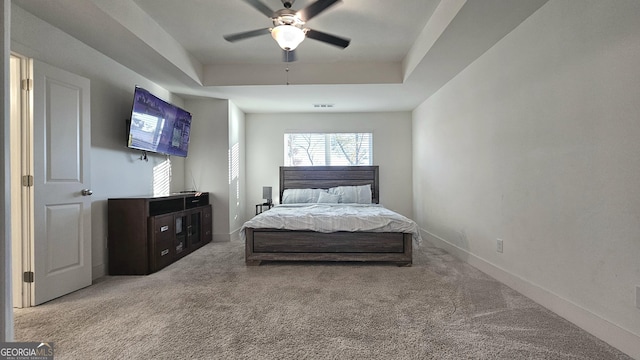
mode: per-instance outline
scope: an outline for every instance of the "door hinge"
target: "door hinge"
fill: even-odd
[[[23,277],[23,281],[27,283],[33,283],[34,281],[34,272],[30,271],[26,271],[28,272],[24,272]]]
[[[22,176],[22,185],[25,187],[32,187],[34,184],[34,179],[33,175],[26,175]]]
[[[29,91],[31,91],[33,87],[33,79],[23,79],[21,82],[21,84],[22,90]]]

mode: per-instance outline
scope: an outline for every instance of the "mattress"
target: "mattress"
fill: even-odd
[[[422,241],[417,225],[414,221],[379,204],[281,204],[254,217],[243,225],[240,232],[241,240],[245,240],[245,228],[264,228],[294,230],[304,230],[328,233],[341,231],[354,232],[393,232],[410,233],[415,244],[420,245]]]

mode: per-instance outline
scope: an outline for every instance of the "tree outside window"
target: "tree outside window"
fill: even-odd
[[[372,133],[285,133],[284,138],[285,166],[323,166],[327,165],[342,166],[372,165]]]

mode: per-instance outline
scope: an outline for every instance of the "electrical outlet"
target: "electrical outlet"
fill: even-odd
[[[503,253],[503,240],[498,238],[497,241],[497,252],[502,253]]]
[[[636,291],[635,304],[638,309],[640,309],[640,286],[636,286]]]

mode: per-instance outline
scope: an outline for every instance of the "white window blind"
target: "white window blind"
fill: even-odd
[[[284,133],[284,160],[285,166],[342,166],[365,165],[372,165],[372,133]]]

